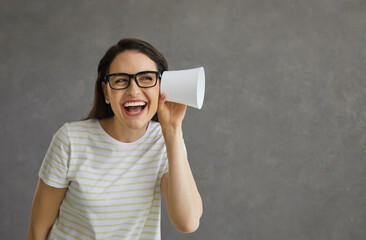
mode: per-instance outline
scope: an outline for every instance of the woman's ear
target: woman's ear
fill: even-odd
[[[105,82],[102,82],[101,85],[103,91],[106,104],[109,104],[110,102],[107,89],[107,86]]]

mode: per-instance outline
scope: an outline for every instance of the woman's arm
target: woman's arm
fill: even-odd
[[[67,188],[55,188],[48,185],[44,183],[42,179],[39,179],[37,189],[34,198],[32,207],[30,223],[28,235],[28,240],[46,240],[50,230],[58,214],[60,205],[65,195]]]
[[[173,103],[164,103],[166,99],[166,94],[162,94],[159,105],[159,121],[162,127],[163,134],[167,150],[169,166],[169,172],[163,175],[161,182],[161,187],[167,207],[169,218],[176,228],[181,232],[188,233],[193,232],[198,228],[200,218],[202,215],[203,210],[201,197],[199,193],[193,176],[189,164],[183,142],[182,125],[182,121],[184,117],[186,109],[185,105]]]
[[[202,215],[202,201],[192,174],[184,148],[182,136],[179,132],[173,133],[169,133],[163,134],[166,140],[166,144],[169,164],[169,172],[163,175],[161,186],[164,197],[167,207],[169,217],[172,222],[179,231],[186,233],[194,232],[198,227],[200,218]]]

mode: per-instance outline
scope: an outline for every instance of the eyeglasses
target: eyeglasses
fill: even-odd
[[[161,78],[161,74],[160,72],[152,71],[145,71],[134,74],[120,73],[114,73],[106,75],[104,80],[106,83],[109,82],[110,87],[115,90],[119,90],[128,88],[131,82],[131,78],[134,78],[137,85],[141,88],[150,88],[155,86],[157,82],[158,78]]]

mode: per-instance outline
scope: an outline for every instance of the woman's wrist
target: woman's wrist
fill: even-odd
[[[176,125],[178,126],[172,126],[162,127],[162,131],[165,141],[167,141],[175,139],[178,137],[178,138],[182,138],[183,136],[182,128],[181,125]]]

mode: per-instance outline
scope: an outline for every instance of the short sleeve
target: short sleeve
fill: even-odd
[[[53,137],[50,145],[45,156],[39,172],[39,176],[47,185],[58,188],[64,188],[68,187],[69,183],[67,175],[68,175],[68,170],[70,151],[70,146],[68,137],[66,124],[55,133]]]

